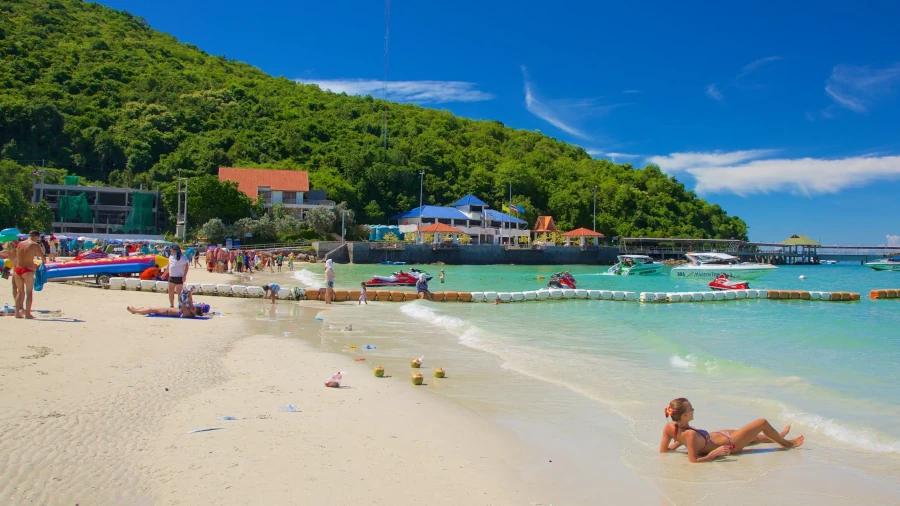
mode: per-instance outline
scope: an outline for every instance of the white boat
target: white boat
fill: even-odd
[[[661,272],[664,266],[662,262],[657,262],[651,257],[644,255],[617,255],[618,262],[608,269],[608,273],[618,275],[646,275],[657,274]]]
[[[836,260],[824,260],[820,261],[821,266],[822,265],[833,265],[838,264],[838,261]]]
[[[748,262],[741,262],[737,257],[723,253],[709,252],[692,252],[686,254],[689,263],[677,266],[671,270],[671,277],[678,279],[714,279],[722,274],[727,274],[729,278],[734,279],[752,280],[779,269],[773,265]]]
[[[886,257],[876,261],[868,262],[865,265],[877,271],[900,271],[900,253],[887,255]]]

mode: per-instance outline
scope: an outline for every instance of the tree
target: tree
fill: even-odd
[[[218,218],[225,223],[232,223],[242,218],[250,216],[253,202],[247,195],[237,189],[237,184],[230,181],[219,181],[218,177],[210,175],[188,178],[187,201],[189,223],[205,223],[214,218]],[[176,214],[178,198],[176,183],[168,183],[162,190],[163,208],[174,218]]]
[[[27,214],[32,168],[18,165],[8,159],[45,159],[47,166],[66,167],[72,174],[100,182],[161,187],[164,209],[174,216],[177,199],[174,178],[189,177],[189,223],[200,224],[219,217],[225,224],[265,214],[261,200],[217,183],[218,166],[265,167],[308,171],[311,187],[361,213],[360,218],[374,223],[419,205],[419,171],[425,169],[424,192],[429,204],[448,204],[471,192],[493,205],[508,201],[509,181],[513,181],[514,203],[525,207],[529,223],[540,214],[554,215],[560,228],[592,227],[593,187],[597,187],[597,229],[609,235],[747,238],[747,223],[702,200],[654,164],[641,168],[593,159],[585,150],[532,131],[509,128],[496,121],[473,120],[409,104],[391,104],[389,149],[382,146],[383,102],[371,98],[337,94],[263,73],[250,65],[211,55],[152,29],[132,15],[90,2],[49,1],[0,2],[0,167],[0,193],[7,185],[4,167],[15,167],[13,179],[26,203],[15,211]]]
[[[200,228],[200,234],[202,237],[206,237],[210,244],[224,244],[228,230],[223,221],[217,218],[213,218],[204,223]]]
[[[316,207],[307,212],[306,221],[311,229],[321,236],[324,236],[333,231],[336,218],[335,213],[331,210],[325,207]]]

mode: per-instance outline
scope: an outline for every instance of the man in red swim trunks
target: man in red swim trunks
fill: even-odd
[[[34,277],[37,266],[33,260],[38,256],[42,257],[42,262],[46,263],[46,257],[40,242],[40,233],[34,230],[29,233],[28,240],[21,241],[16,248],[16,256],[13,280],[17,288],[15,308],[15,318],[33,319],[34,317],[31,313],[33,298]],[[24,304],[24,311],[20,311]]]

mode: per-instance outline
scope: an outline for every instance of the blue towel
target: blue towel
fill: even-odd
[[[149,314],[145,317],[164,318],[173,318],[189,320],[208,320],[212,318],[211,316],[198,316],[191,318],[183,318],[179,316],[173,316],[153,314]]]
[[[35,273],[34,280],[34,291],[41,291],[44,285],[47,281],[47,275],[46,268],[43,264],[39,264],[37,268]]]

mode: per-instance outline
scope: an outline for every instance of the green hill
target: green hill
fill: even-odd
[[[525,207],[530,222],[539,214],[552,214],[561,227],[592,226],[593,186],[597,186],[597,229],[611,235],[746,238],[746,223],[701,199],[652,165],[643,169],[592,159],[583,149],[535,132],[505,127],[501,122],[468,120],[444,111],[388,102],[388,147],[382,146],[382,101],[369,97],[338,95],[282,77],[272,77],[249,65],[209,54],[150,28],[143,19],[88,2],[53,0],[4,0],[0,6],[0,162],[19,165],[23,174],[30,174],[35,159],[95,181],[117,184],[166,185],[179,171],[188,176],[215,174],[218,166],[261,166],[309,170],[312,186],[357,210],[359,222],[375,222],[419,204],[419,169],[425,169],[425,196],[427,203],[448,204],[471,191],[499,209],[513,181],[514,202]]]

